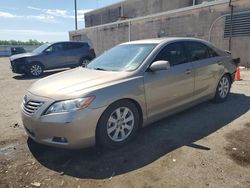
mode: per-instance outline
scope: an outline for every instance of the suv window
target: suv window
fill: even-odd
[[[170,44],[163,48],[156,57],[155,61],[162,60],[168,61],[172,66],[184,63],[188,62],[187,61],[187,57],[185,53],[183,43],[181,42],[176,42],[171,44]]]
[[[65,43],[64,46],[65,44],[65,49],[68,50],[77,49],[85,47],[88,47],[88,44],[86,43]]]
[[[215,51],[204,44],[199,42],[185,42],[185,46],[187,50],[190,61],[195,61],[209,58],[213,57],[218,56],[218,55]]]
[[[63,51],[63,44],[61,43],[57,43],[52,45],[46,49],[46,52],[52,52],[53,53]]]

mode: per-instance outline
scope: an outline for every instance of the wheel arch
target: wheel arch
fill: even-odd
[[[91,61],[91,57],[87,55],[83,56],[81,56],[78,63],[80,64],[78,65],[81,65],[81,61],[85,59],[89,59],[87,60]]]
[[[227,76],[229,79],[229,83],[230,81],[229,86],[229,91],[230,93],[231,86],[233,82],[234,77],[233,79],[232,76],[230,73],[231,72],[223,72],[225,73],[221,75],[216,86],[216,88],[213,96],[213,100],[216,102],[218,102],[219,101],[216,96],[217,96],[217,92],[219,83],[221,79],[225,76]]]
[[[38,64],[41,65],[44,70],[45,68],[45,67],[43,63],[39,61],[32,61],[27,65],[30,66],[34,64]]]
[[[221,78],[226,75],[230,78],[230,82],[232,85],[234,78],[231,76],[233,75],[228,72],[225,72],[223,76]]]
[[[102,116],[109,107],[113,104],[117,102],[124,101],[124,100],[129,101],[130,101],[134,104],[135,104],[136,107],[138,111],[139,115],[139,128],[141,128],[143,124],[143,116],[144,118],[143,112],[141,106],[138,101],[134,100],[136,99],[128,98],[121,98],[123,99],[116,100],[112,102],[112,103],[107,106],[107,107],[103,112],[99,118],[97,124],[95,131],[95,137],[96,143],[98,143],[97,136],[97,128],[100,122],[100,120]]]

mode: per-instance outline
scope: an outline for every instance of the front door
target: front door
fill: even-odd
[[[146,71],[144,77],[144,83],[146,99],[147,106],[147,110],[148,118],[152,118],[174,109],[191,101],[193,96],[194,90],[194,75],[192,63],[189,63],[182,42],[175,42],[168,45],[161,50],[154,61],[163,60],[170,62],[170,69],[161,71],[154,72]]]
[[[64,54],[64,47],[62,43],[56,43],[52,45],[45,50],[43,56],[42,55],[44,66],[45,64],[46,69],[55,68],[60,68],[65,66],[67,62],[66,54]]]

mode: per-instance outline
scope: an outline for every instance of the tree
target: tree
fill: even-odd
[[[42,42],[35,40],[30,39],[27,41],[23,41],[17,40],[19,41],[15,40],[0,40],[0,45],[36,45],[36,46],[44,44],[44,42]]]

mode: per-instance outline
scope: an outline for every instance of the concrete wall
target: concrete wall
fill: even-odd
[[[89,27],[103,24],[117,21],[121,16],[121,3],[120,3],[109,6],[109,7],[96,10],[92,11],[88,13],[85,13],[85,27]]]
[[[85,27],[89,27],[114,22],[122,19],[135,18],[166,11],[191,6],[192,6],[194,2],[196,4],[200,4],[204,2],[217,1],[215,0],[194,0],[196,1],[190,0],[146,0],[125,0],[127,1],[122,1],[118,3],[102,8],[89,12],[85,14]]]
[[[122,2],[89,12],[85,14],[85,27],[89,27],[114,22],[120,19],[133,18],[144,16],[151,14],[157,13],[180,8],[190,6],[192,6],[193,2],[193,0],[142,0],[128,0],[126,1],[122,1]]]
[[[84,30],[74,31],[70,32],[70,37],[72,41],[74,35],[79,35],[91,41],[98,55],[117,44],[131,40],[137,40],[141,39],[154,38],[162,36],[177,36],[182,37],[184,36],[201,38],[209,41],[209,35],[211,35],[211,42],[222,49],[228,50],[229,46],[229,39],[224,37],[224,26],[225,18],[223,15],[230,14],[230,9],[228,3],[224,3],[223,2],[216,4],[212,3],[207,3],[174,11],[172,11],[141,19],[134,19],[117,23],[83,29]],[[232,40],[232,53],[233,57],[240,57],[243,65],[250,67],[250,37],[234,37]],[[250,11],[250,0],[237,0],[233,2],[235,8],[235,12]]]
[[[127,0],[129,1],[125,1],[123,5],[124,9],[124,15],[125,17],[134,18],[148,15],[176,9],[185,7],[190,6],[192,6],[193,2],[193,0],[148,0]]]

